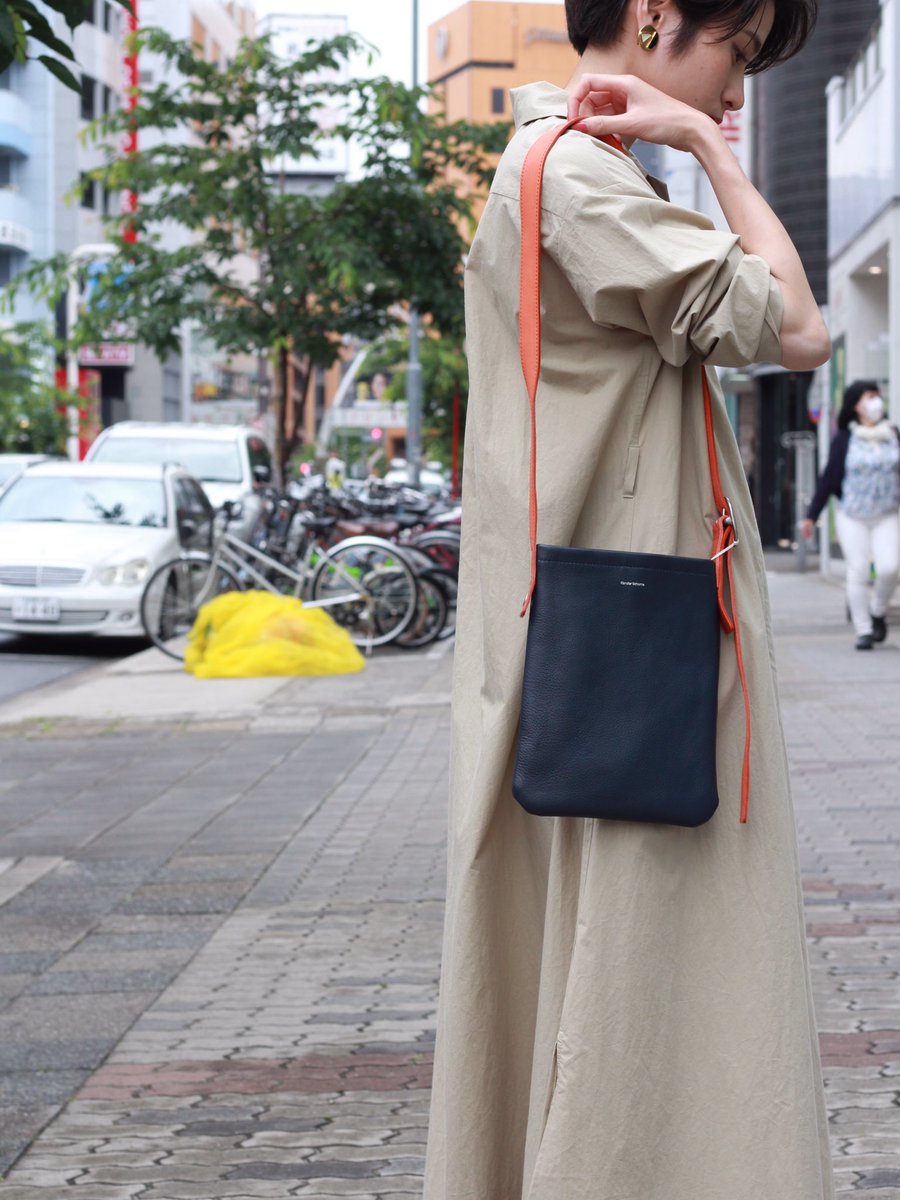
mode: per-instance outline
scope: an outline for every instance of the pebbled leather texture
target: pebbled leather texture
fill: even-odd
[[[705,559],[540,545],[537,556],[537,581],[531,602],[513,794],[530,814],[635,821],[695,827],[710,819],[718,806],[716,775],[716,731],[720,628],[714,563]]]

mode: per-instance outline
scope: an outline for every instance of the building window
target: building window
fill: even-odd
[[[0,158],[0,189],[7,189],[14,188],[15,184],[13,161],[11,157],[4,156]]]
[[[112,34],[118,32],[115,27],[118,23],[116,14],[109,0],[105,0],[103,11],[103,27],[105,32]]]
[[[93,210],[96,208],[97,192],[97,187],[96,182],[85,173],[81,173],[81,206],[85,208]]]
[[[96,115],[96,81],[91,77],[87,75],[83,75],[81,81],[81,117],[85,120],[93,120]]]
[[[505,90],[502,88],[491,88],[491,112],[497,115],[505,113]]]
[[[110,87],[103,85],[102,90],[102,111],[104,115],[108,115],[113,112],[118,108],[118,102],[116,94]]]
[[[91,25],[96,24],[95,15],[95,9],[94,0],[88,0],[83,18],[84,22]]]

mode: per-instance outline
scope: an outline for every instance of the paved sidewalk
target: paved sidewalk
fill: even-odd
[[[3,1200],[57,1200],[73,1186],[81,1200],[163,1200],[353,1196],[360,1200],[408,1200],[421,1192],[442,909],[450,656],[439,653],[378,657],[361,676],[330,680],[200,681],[180,678],[152,653],[0,708],[0,1005],[0,1134],[12,1167],[0,1190]],[[840,594],[817,579],[780,574],[771,578],[782,698],[794,783],[815,987],[840,1195],[900,1200],[900,637],[870,654],[855,653]]]

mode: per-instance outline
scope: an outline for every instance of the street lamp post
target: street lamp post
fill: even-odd
[[[414,300],[410,307],[408,324],[409,354],[407,373],[407,421],[406,454],[410,486],[418,487],[420,480],[421,452],[422,379],[419,355],[419,316]],[[418,0],[412,0],[413,35],[412,46],[412,88],[418,87]]]
[[[193,385],[192,366],[193,331],[191,318],[184,318],[181,323],[180,329],[181,337],[180,409],[180,421],[190,423],[192,416],[192,389]]]
[[[70,461],[78,461],[80,457],[79,430],[79,406],[74,399],[79,393],[79,375],[78,352],[72,340],[78,317],[80,290],[78,274],[80,266],[91,261],[111,258],[116,252],[116,247],[110,243],[96,243],[77,246],[69,256],[68,282],[66,296],[66,335],[68,344],[66,352],[66,384],[71,398],[67,406],[67,433],[66,444],[67,456]]]

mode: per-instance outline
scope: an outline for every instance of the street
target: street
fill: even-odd
[[[143,647],[144,643],[128,639],[107,639],[40,637],[26,634],[18,635],[0,633],[0,703],[15,696],[85,669],[99,662],[107,662],[135,652]]]
[[[42,1200],[76,1184],[84,1200],[209,1200],[213,1197],[355,1196],[358,1200],[405,1200],[420,1195],[439,966],[444,870],[451,655],[444,647],[421,655],[375,657],[359,676],[288,680],[194,680],[149,653],[0,707],[0,927],[3,996],[0,1011],[4,1200]],[[770,575],[780,683],[794,789],[811,963],[839,1197],[900,1198],[900,1005],[898,917],[900,628],[873,655],[856,654],[844,618],[842,593],[813,576]],[[160,716],[165,694],[173,713]]]

